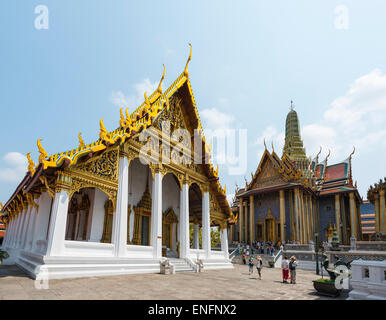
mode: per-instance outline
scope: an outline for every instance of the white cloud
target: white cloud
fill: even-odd
[[[156,90],[158,86],[158,82],[153,83],[147,78],[133,86],[134,93],[129,95],[125,95],[122,91],[118,90],[119,91],[113,91],[111,97],[111,102],[120,108],[129,108],[130,111],[134,111],[138,106],[144,102],[144,93],[147,92],[148,97]]]
[[[215,131],[216,130],[222,130],[233,129],[235,128],[231,125],[234,121],[234,116],[224,113],[220,111],[215,108],[210,108],[212,109],[205,109],[201,111],[200,115],[205,123],[204,129],[205,128]]]
[[[8,152],[3,158],[4,163],[5,161],[6,166],[0,169],[0,180],[6,182],[10,182],[12,183],[21,181],[25,175],[27,171],[28,162],[27,157],[22,154],[18,152]]]

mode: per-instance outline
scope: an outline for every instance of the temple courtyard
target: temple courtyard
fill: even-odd
[[[261,281],[255,272],[250,276],[246,265],[235,265],[234,270],[221,270],[205,271],[201,273],[178,273],[174,275],[145,274],[55,280],[48,281],[49,289],[36,289],[34,280],[30,279],[17,266],[0,266],[0,300],[10,299],[15,300],[106,300],[177,300],[184,299],[193,300],[197,299],[208,300],[231,300],[235,299],[248,300],[261,300],[265,299],[274,300],[302,300],[333,299],[316,295],[313,286],[312,280],[319,278],[313,271],[297,270],[297,285],[285,284],[281,282],[281,269],[263,268]],[[338,299],[345,299],[348,294],[344,292]]]

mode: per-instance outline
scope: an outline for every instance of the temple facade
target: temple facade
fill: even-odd
[[[384,179],[380,179],[379,182],[370,187],[367,194],[367,197],[370,203],[374,205],[375,213],[375,218],[374,222],[375,226],[375,232],[381,234],[386,235],[386,176]]]
[[[246,182],[245,187],[236,189],[232,210],[238,218],[237,225],[231,227],[230,236],[232,241],[241,241],[246,242],[259,241],[282,242],[293,241],[305,244],[315,240],[315,232],[321,241],[331,239],[335,228],[342,244],[349,244],[352,236],[358,239],[362,239],[359,208],[362,200],[352,179],[351,158],[354,152],[344,161],[334,164],[328,164],[328,155],[324,161],[319,162],[319,153],[313,160],[306,156],[306,152],[301,139],[299,121],[296,111],[292,107],[286,118],[285,142],[281,158],[275,151],[269,152],[265,144],[265,150],[255,173],[251,175],[251,180]]]
[[[93,143],[85,144],[80,133],[78,146],[71,150],[48,156],[39,139],[39,162],[36,166],[28,153],[29,164],[28,172],[2,210],[7,228],[2,248],[11,254],[6,263],[15,263],[35,278],[58,278],[135,273],[160,273],[160,264],[167,259],[180,259],[193,270],[198,269],[197,264],[203,264],[205,269],[218,268],[232,268],[228,255],[228,227],[236,221],[227,201],[225,191],[219,183],[218,170],[214,170],[210,157],[210,148],[205,139],[189,79],[188,68],[190,55],[184,71],[164,93],[162,87],[165,70],[157,90],[148,97],[145,92],[143,103],[131,114],[121,112],[118,129],[108,133],[101,118],[99,139]],[[221,237],[221,249],[213,250],[211,246],[211,227],[219,227]],[[192,223],[194,231],[191,238],[189,230]],[[193,149],[193,138],[198,135],[197,139]],[[204,161],[193,162],[193,157]],[[198,240],[201,231],[202,241]]]

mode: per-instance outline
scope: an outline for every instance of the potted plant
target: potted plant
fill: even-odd
[[[9,256],[9,254],[7,252],[0,249],[0,266],[2,263],[3,259],[7,259]]]
[[[339,296],[342,290],[341,289],[337,289],[335,285],[335,280],[329,279],[317,279],[319,280],[314,280],[313,283],[314,287],[319,294],[332,297],[336,297]]]

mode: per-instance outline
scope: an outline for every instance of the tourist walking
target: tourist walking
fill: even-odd
[[[259,280],[261,280],[261,271],[263,267],[263,262],[261,256],[259,256],[257,257],[256,266],[259,277]]]
[[[286,257],[285,255],[284,260],[282,260],[282,264],[281,264],[283,279],[283,283],[288,283],[287,281],[289,277],[289,261],[287,255]]]
[[[246,262],[246,256],[244,252],[242,256],[243,263],[245,266]]]
[[[296,268],[298,263],[297,262],[295,257],[293,256],[292,255],[291,260],[289,263],[290,277],[291,278],[290,281],[291,284],[296,284]]]
[[[249,267],[249,274],[250,276],[253,272],[254,261],[254,257],[251,255],[250,254],[248,263]]]

